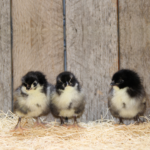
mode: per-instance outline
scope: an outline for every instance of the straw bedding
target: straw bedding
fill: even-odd
[[[24,126],[29,130],[24,130],[23,133],[19,132],[9,132],[13,129],[17,122],[18,117],[9,111],[6,114],[2,112],[0,114],[0,150],[41,150],[39,149],[46,150],[58,150],[62,149],[66,150],[70,149],[73,150],[77,149],[78,150],[84,150],[82,149],[91,150],[91,149],[98,150],[128,150],[132,149],[141,150],[150,150],[150,123],[147,117],[147,122],[139,125],[129,124],[131,125],[114,125],[112,121],[107,121],[103,122],[100,120],[96,122],[80,123],[80,126],[85,127],[80,129],[72,128],[68,128],[60,126],[57,122],[51,122],[47,124],[47,128],[43,128],[39,127],[33,128],[33,120],[28,118],[28,123]],[[25,122],[25,118],[22,122],[22,126]]]

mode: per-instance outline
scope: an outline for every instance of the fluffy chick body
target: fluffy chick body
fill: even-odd
[[[37,123],[39,124],[38,117],[46,115],[50,112],[50,99],[52,94],[54,90],[55,89],[53,85],[49,84],[46,79],[44,74],[40,72],[36,71],[37,72],[30,71],[32,72],[28,72],[22,79],[22,85],[17,88],[14,93],[14,105],[13,109],[15,114],[17,114],[19,118],[18,123],[16,126],[16,130],[17,128],[21,128],[20,124],[21,120],[22,117],[27,118],[31,118],[33,117],[37,119]]]
[[[144,115],[146,108],[146,94],[143,85],[141,84],[140,77],[134,72],[130,70],[126,69],[123,69],[114,74],[114,75],[112,79],[113,86],[111,88],[109,92],[108,99],[108,106],[110,111],[113,116],[120,119],[120,122],[122,122],[122,119],[133,119],[137,121],[138,117]]]
[[[33,117],[37,117],[48,114],[50,110],[49,108],[50,102],[50,89],[52,85],[48,84],[46,93],[41,92],[43,88],[42,86],[38,86],[36,90],[28,91],[27,91],[25,87],[21,86],[15,91],[14,95],[14,99],[16,99],[16,101],[14,103],[14,112],[20,117],[26,117],[24,118]]]
[[[76,118],[81,116],[84,111],[85,105],[85,97],[83,92],[80,88],[80,84],[79,83],[75,77],[71,72],[64,72],[60,74],[59,74],[57,78],[56,85],[56,91],[53,95],[51,100],[50,109],[51,107],[51,112],[55,118],[56,117],[57,117],[61,119],[61,124],[65,123],[63,121],[64,118],[74,118],[74,122],[76,122]]]
[[[110,111],[113,116],[119,118],[128,119],[132,119],[138,115],[143,115],[145,111],[146,107],[145,109],[146,105],[145,107],[146,98],[142,96],[137,98],[133,98],[129,96],[127,92],[128,88],[120,89],[118,87],[114,86],[109,93],[109,104],[108,102],[110,110]]]
[[[53,115],[57,117],[60,116],[58,117],[62,117],[66,118],[64,117],[70,118],[74,116],[79,117],[81,114],[82,116],[83,110],[84,112],[85,101],[83,92],[80,92],[78,91],[76,85],[75,87],[67,86],[64,91],[63,90],[60,96],[58,93],[56,93],[54,94],[52,99],[51,102],[51,108]]]

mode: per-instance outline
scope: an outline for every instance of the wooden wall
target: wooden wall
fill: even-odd
[[[106,114],[106,119],[111,117],[110,113],[107,113],[107,94],[110,86],[111,78],[115,71],[122,68],[128,68],[133,69],[139,73],[143,80],[146,90],[148,94],[148,99],[147,116],[150,112],[150,105],[149,101],[150,91],[149,85],[150,79],[150,15],[150,1],[146,0],[87,0],[76,0],[72,1],[66,0],[66,27],[67,33],[67,68],[76,74],[81,83],[86,94],[86,102],[87,100],[86,110],[82,118],[83,121],[95,120],[100,118]],[[117,22],[119,23],[117,26]],[[126,122],[127,124],[130,122]]]
[[[47,77],[48,81],[54,84],[55,83],[55,79],[58,73],[62,72],[64,67],[64,62],[63,39],[63,12],[62,1],[60,0],[12,0],[12,4],[13,38],[13,70],[14,88],[20,85],[20,81],[21,77],[29,71],[34,69],[34,71],[39,70],[45,73]]]
[[[0,110],[7,112],[8,109],[11,109],[12,103],[12,76],[11,60],[12,62],[11,55],[11,37],[10,14],[10,0],[0,0]]]
[[[82,118],[83,121],[96,120],[107,114],[107,95],[109,88],[111,77],[114,72],[118,70],[118,49],[117,26],[117,4],[116,0],[115,1],[109,0],[75,0],[71,1],[67,0],[66,3],[66,18],[67,52],[67,69],[73,72],[77,77],[81,83],[84,90],[86,94],[86,103],[87,101],[85,112]]]
[[[86,101],[87,101],[85,113],[83,114],[82,121],[96,120],[106,115],[106,119],[111,117],[107,107],[107,94],[109,89],[112,75],[120,68],[128,68],[133,69],[139,73],[144,83],[149,99],[150,93],[149,83],[150,79],[150,1],[146,0],[66,0],[66,15],[67,65],[67,69],[73,72],[78,78],[86,94]],[[13,80],[13,87],[14,89],[19,86],[21,77],[30,70],[39,70],[45,73],[49,82],[55,83],[56,75],[64,70],[64,59],[63,36],[63,7],[62,0],[12,0],[12,5],[10,8],[10,0],[1,0],[0,3],[0,86],[0,109],[6,111],[12,107],[12,92],[12,78]],[[147,116],[150,112],[150,101],[148,101]],[[11,37],[11,24],[12,26],[12,40]],[[11,8],[12,9],[11,16],[10,13]]]
[[[147,110],[147,115],[149,115],[150,113],[150,85],[149,87],[150,79],[150,1],[148,0],[119,0],[119,23],[120,43],[120,67],[123,68],[129,68],[134,70],[138,72],[140,75],[143,81],[145,89],[146,89],[148,101]]]

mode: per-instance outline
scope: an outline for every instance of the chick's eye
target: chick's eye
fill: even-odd
[[[34,87],[38,86],[37,85],[37,83],[33,83]]]

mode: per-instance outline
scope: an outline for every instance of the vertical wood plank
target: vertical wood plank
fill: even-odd
[[[119,0],[119,14],[120,44],[120,67],[123,68],[129,68],[134,70],[140,74],[144,83],[144,86],[148,95],[148,101],[147,114],[149,114],[150,112],[150,98],[149,100],[150,94],[150,85],[149,87],[150,79],[150,1],[148,0]]]
[[[100,119],[101,117],[106,115],[106,118],[109,118],[110,116],[107,110],[108,109],[107,102],[107,94],[110,86],[111,78],[114,72],[118,71],[118,49],[117,26],[117,0],[73,0],[71,1],[67,0],[66,3],[66,23],[67,45],[67,69],[73,72],[78,78],[86,94],[86,103],[87,101],[85,112],[82,117],[82,121],[90,121]]]
[[[11,39],[10,22],[10,0],[1,0],[0,3],[0,110],[2,110],[6,112],[9,110],[11,110],[12,104],[12,94],[11,89],[12,85],[11,80]]]
[[[36,71],[37,70],[44,72],[46,74],[48,81],[54,84],[57,74],[64,70],[64,61],[63,38],[63,19],[62,0],[12,0],[12,13],[13,19],[12,17],[13,25],[13,65],[14,89],[21,83],[20,81],[21,77],[29,71],[32,70]]]

